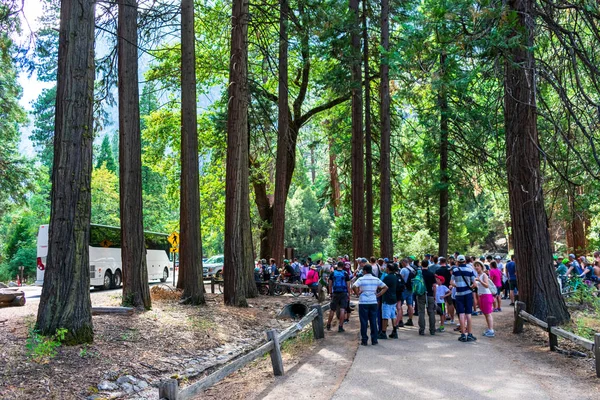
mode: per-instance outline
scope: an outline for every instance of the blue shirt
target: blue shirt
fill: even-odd
[[[516,280],[516,265],[514,261],[511,261],[506,264],[506,267],[508,274],[510,280]]]
[[[359,278],[353,285],[353,287],[357,287],[361,289],[361,293],[359,297],[359,304],[377,304],[376,292],[378,288],[388,287],[380,279],[370,274],[366,274]]]

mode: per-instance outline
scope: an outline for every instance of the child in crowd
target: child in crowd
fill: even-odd
[[[448,287],[444,285],[445,281],[444,276],[439,275],[435,275],[436,283],[435,292],[436,310],[440,317],[440,327],[436,330],[443,333],[445,329],[444,325],[446,312],[445,307],[445,302],[447,297],[451,295],[451,291]]]

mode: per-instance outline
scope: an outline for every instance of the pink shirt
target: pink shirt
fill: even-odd
[[[497,286],[495,287],[500,287],[502,284],[502,272],[498,269],[491,268],[489,272],[490,277],[495,285]]]
[[[305,283],[306,285],[310,285],[314,283],[318,282],[319,279],[317,271],[313,269],[310,269],[307,274],[307,277]]]

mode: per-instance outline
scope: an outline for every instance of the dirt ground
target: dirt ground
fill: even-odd
[[[244,309],[225,307],[222,302],[222,295],[207,294],[207,303],[205,307],[182,306],[177,303],[176,296],[170,296],[170,289],[154,294],[152,311],[126,316],[93,316],[95,339],[93,344],[80,346],[59,346],[55,358],[33,361],[26,349],[27,339],[34,324],[39,302],[30,302],[24,307],[0,309],[0,336],[0,399],[31,399],[132,398],[149,399],[158,398],[158,390],[152,386],[162,379],[176,376],[183,386],[205,372],[248,350],[264,339],[265,331],[272,328],[282,330],[292,323],[288,320],[279,320],[275,318],[282,307],[293,301],[312,302],[310,297],[275,297],[261,296],[249,301],[251,307]],[[93,306],[118,306],[121,300],[120,294],[101,294],[93,297]],[[98,384],[103,384],[106,390],[99,389]]]

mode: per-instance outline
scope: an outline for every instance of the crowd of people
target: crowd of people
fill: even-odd
[[[352,309],[350,302],[352,296],[358,296],[358,310],[361,329],[361,345],[367,345],[370,336],[371,344],[377,344],[380,339],[398,339],[397,328],[414,325],[413,318],[418,317],[418,333],[423,336],[428,328],[430,336],[443,332],[450,326],[460,334],[458,340],[462,342],[476,341],[471,322],[472,316],[484,315],[487,327],[482,336],[491,338],[495,336],[493,313],[502,312],[502,299],[510,299],[510,306],[514,306],[515,296],[518,292],[517,269],[513,256],[505,262],[502,257],[489,255],[476,257],[455,253],[447,258],[428,254],[420,261],[416,257],[398,258],[357,258],[353,264],[347,255],[314,262],[309,258],[303,259],[284,260],[283,266],[278,267],[272,258],[268,264],[265,260],[258,260],[255,270],[255,280],[260,281],[272,280],[306,284],[309,288],[305,294],[315,296],[321,287],[330,295],[330,310],[326,329],[331,330],[333,319],[337,316],[338,332],[344,332],[344,326]],[[566,257],[554,256],[557,280],[562,288],[574,279],[586,280],[600,287],[600,252],[593,253],[593,258],[571,254]]]
[[[278,267],[273,259],[267,264],[266,260],[258,260],[255,270],[256,281],[272,280],[305,283],[315,296],[320,287],[325,288],[330,297],[330,312],[326,327],[330,331],[333,320],[337,315],[338,332],[343,332],[351,309],[350,300],[353,295],[358,297],[358,310],[361,328],[361,344],[366,345],[368,341],[368,327],[372,344],[377,344],[379,339],[398,338],[398,327],[414,326],[413,318],[418,317],[419,334],[424,336],[427,327],[431,336],[445,331],[448,324],[461,334],[459,340],[465,342],[477,340],[472,331],[471,316],[484,315],[488,326],[483,336],[495,337],[492,313],[502,311],[501,304],[502,289],[505,288],[505,298],[510,298],[513,305],[516,291],[516,267],[513,260],[503,265],[501,257],[467,257],[456,253],[448,259],[427,254],[421,261],[414,257],[389,259],[385,258],[359,258],[352,264],[347,256],[313,262],[310,258],[302,260],[284,260],[283,267]],[[437,327],[436,316],[440,316]],[[388,336],[388,328],[392,329]]]

